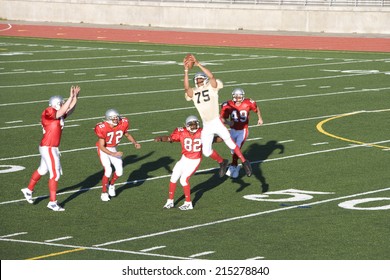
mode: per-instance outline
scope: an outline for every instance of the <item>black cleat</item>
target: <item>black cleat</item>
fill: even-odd
[[[224,160],[220,163],[219,176],[221,179],[226,173],[229,165],[228,164],[228,160],[226,159],[222,159]]]
[[[250,177],[252,175],[252,171],[251,164],[247,159],[246,161],[242,163],[243,166],[247,176]]]

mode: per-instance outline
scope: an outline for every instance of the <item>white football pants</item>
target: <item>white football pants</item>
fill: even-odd
[[[123,165],[122,158],[120,157],[116,157],[109,155],[98,148],[97,149],[98,155],[100,159],[102,165],[104,169],[104,176],[110,178],[112,174],[112,170],[111,163],[114,167],[116,173],[119,177],[123,175]],[[108,147],[106,148],[112,152],[116,152],[116,147]]]
[[[181,159],[175,164],[170,180],[170,182],[175,183],[180,179],[180,183],[183,187],[188,185],[189,183],[189,178],[195,173],[199,166],[201,161],[201,159],[190,159],[182,155]]]
[[[215,119],[211,121],[206,123],[205,121],[203,124],[203,129],[201,135],[202,147],[204,156],[209,157],[212,153],[213,150],[212,147],[214,136],[217,135],[222,138],[226,145],[232,150],[234,150],[236,146],[236,144],[232,139],[228,129],[227,128],[221,120],[220,118],[215,118]]]
[[[42,176],[48,173],[49,171],[50,175],[50,179],[55,179],[57,182],[62,174],[62,168],[60,162],[60,152],[58,147],[40,146],[39,147],[39,151],[41,156],[41,160],[40,165],[38,168],[38,173]]]

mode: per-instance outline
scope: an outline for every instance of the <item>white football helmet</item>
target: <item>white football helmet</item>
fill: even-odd
[[[120,121],[121,117],[118,111],[114,109],[110,109],[106,111],[105,116],[105,121],[110,124],[115,126],[118,125],[119,121]]]
[[[200,125],[200,123],[197,117],[193,115],[192,115],[186,118],[186,128],[189,132],[194,133],[199,129]]]
[[[199,73],[196,73],[193,80],[194,80],[195,86],[198,88],[199,87],[197,81],[197,79],[201,78],[202,80],[203,78],[203,85],[206,85],[209,79],[208,78],[206,74],[202,72],[197,72]]]
[[[237,88],[233,90],[232,95],[232,100],[235,102],[242,102],[245,98],[245,94],[244,90],[240,88]]]
[[[54,108],[54,109],[58,111],[65,102],[64,101],[63,97],[61,96],[52,96],[49,100],[49,106]]]

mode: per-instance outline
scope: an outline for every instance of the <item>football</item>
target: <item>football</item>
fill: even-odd
[[[194,60],[192,54],[187,54],[184,59],[183,62],[188,68],[189,69],[191,69],[193,66],[195,61]]]

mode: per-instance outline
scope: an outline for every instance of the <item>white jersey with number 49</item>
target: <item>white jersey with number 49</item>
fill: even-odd
[[[217,88],[213,88],[209,82],[207,84],[197,88],[196,87],[192,88],[193,92],[193,95],[191,99],[186,93],[185,97],[187,101],[193,100],[194,104],[198,111],[203,123],[206,123],[220,117],[219,116],[219,107],[220,109],[218,92],[223,86],[223,82],[217,79]]]

